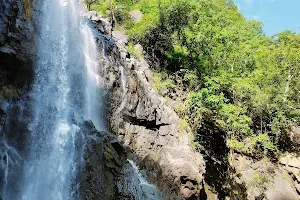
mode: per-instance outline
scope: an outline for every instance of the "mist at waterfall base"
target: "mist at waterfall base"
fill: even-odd
[[[99,66],[99,52],[95,38],[87,20],[82,16],[84,9],[78,0],[40,0],[36,2],[36,7],[33,16],[36,26],[35,36],[36,40],[36,56],[34,64],[34,83],[32,89],[26,98],[21,100],[14,104],[6,104],[6,112],[9,113],[6,134],[3,138],[6,149],[5,172],[0,179],[0,190],[3,200],[60,200],[81,199],[79,192],[77,175],[84,163],[82,156],[83,147],[87,139],[78,125],[77,121],[91,120],[98,130],[106,130],[105,121],[105,98],[102,79],[99,72],[104,66]],[[126,164],[124,169],[129,177],[125,177],[124,185],[118,185],[119,189],[132,195],[137,199],[153,200],[160,199],[157,189],[154,185],[148,184],[139,172],[138,168],[131,161]],[[20,144],[12,144],[9,138],[9,132],[14,132],[13,135],[21,136]]]

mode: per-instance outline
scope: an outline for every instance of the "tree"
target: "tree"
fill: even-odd
[[[230,149],[247,152],[254,150],[256,155],[266,153],[270,155],[280,149],[280,139],[284,132],[293,124],[300,125],[300,35],[289,31],[282,32],[272,37],[266,36],[262,30],[262,23],[252,20],[247,20],[238,10],[233,0],[102,0],[99,4],[100,10],[104,15],[110,10],[112,21],[123,27],[131,40],[129,44],[139,43],[143,46],[149,58],[157,64],[156,68],[162,72],[167,73],[170,80],[164,80],[175,84],[174,88],[179,87],[181,98],[188,102],[179,112],[187,119],[196,135],[202,123],[214,124],[224,135],[227,140],[227,144]],[[127,15],[133,9],[139,9],[143,14],[142,20],[136,23]]]
[[[92,4],[97,2],[97,0],[85,0],[85,2],[87,6],[88,11],[90,11],[91,10],[91,6]]]

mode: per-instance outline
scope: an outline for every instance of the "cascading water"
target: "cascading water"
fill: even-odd
[[[30,97],[33,115],[31,123],[29,125],[30,134],[27,141],[27,156],[23,169],[23,178],[19,180],[21,189],[17,190],[12,188],[17,186],[7,182],[5,188],[10,188],[3,196],[4,200],[66,200],[71,198],[71,188],[76,172],[76,140],[84,138],[80,134],[80,128],[71,121],[77,117],[83,117],[93,121],[98,130],[104,129],[104,121],[101,117],[101,80],[97,73],[99,66],[97,59],[97,47],[93,35],[84,19],[80,17],[80,5],[78,0],[45,0],[37,2],[37,10],[34,17],[37,24],[37,49],[35,67],[35,82]]]
[[[99,128],[104,127],[103,120],[99,120],[101,115],[100,110],[101,112],[99,97],[101,97],[101,85],[103,85],[101,77],[99,75],[99,64],[97,60],[98,56],[97,55],[97,48],[94,37],[91,31],[88,27],[86,23],[83,29],[81,30],[84,38],[84,46],[85,64],[87,72],[87,77],[88,83],[86,87],[86,95],[87,99],[86,110],[86,116],[93,121],[94,124],[96,128],[101,129]]]
[[[3,141],[6,150],[0,168],[5,170],[0,180],[0,199],[9,200],[60,200],[81,199],[81,174],[85,166],[83,152],[84,146],[89,146],[87,138],[99,137],[85,132],[85,127],[81,130],[83,120],[91,120],[98,130],[105,130],[104,110],[102,105],[104,101],[103,83],[99,71],[104,71],[99,64],[97,44],[94,35],[85,18],[81,16],[84,9],[80,9],[80,0],[38,0],[34,17],[36,24],[36,56],[34,66],[35,75],[33,87],[27,98],[21,100],[14,105],[5,105],[6,113],[10,113],[12,123],[7,125],[8,133],[21,131],[19,135],[25,135],[26,139],[21,137],[19,141],[26,144],[15,144],[11,147],[4,134]],[[122,176],[117,179],[122,181],[112,186],[120,192],[142,200],[155,200],[160,199],[160,193],[154,185],[148,184],[133,162],[127,162],[121,171]],[[120,66],[123,94],[127,92],[124,68]],[[119,110],[124,109],[126,97],[125,95]],[[14,130],[15,123],[21,123],[21,129]],[[98,159],[102,162],[101,153],[97,152]],[[97,35],[100,40],[106,37]],[[94,190],[101,188],[98,184]],[[95,133],[92,126],[91,131]],[[18,109],[14,110],[15,105]],[[104,145],[100,144],[99,148]]]

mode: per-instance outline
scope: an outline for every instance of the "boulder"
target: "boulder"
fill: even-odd
[[[112,36],[114,40],[115,41],[121,45],[126,45],[128,42],[128,36],[123,33],[120,31],[113,31],[112,34]]]
[[[129,14],[132,20],[136,23],[141,21],[142,19],[143,14],[142,14],[140,10],[133,10],[129,12]]]
[[[289,133],[291,141],[295,144],[298,145],[300,145],[300,127],[298,126],[294,126],[291,128],[290,135]]]
[[[112,30],[112,28],[111,24],[108,19],[104,18],[97,13],[98,12],[93,11],[89,11],[89,12],[84,13],[84,16],[89,19],[93,23],[95,30],[102,34],[110,34]]]
[[[291,167],[296,168],[298,168],[300,171],[300,157],[296,157],[298,156],[291,154],[287,154],[279,158],[279,160],[280,164]]]
[[[256,161],[251,158],[237,154],[235,154],[231,160],[231,164],[235,169],[238,173],[241,179],[245,185],[247,189],[247,196],[249,200],[254,200],[260,198],[264,198],[270,200],[287,199],[296,200],[300,199],[300,196],[297,192],[297,188],[293,179],[286,170],[282,166],[264,159]]]
[[[299,188],[300,180],[300,157],[296,154],[286,153],[286,154],[280,157],[279,162],[282,166],[290,175],[294,180],[294,183],[297,190],[300,195],[300,186]]]

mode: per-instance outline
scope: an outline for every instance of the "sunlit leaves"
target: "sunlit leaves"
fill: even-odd
[[[126,33],[130,36],[131,42],[142,44],[149,57],[160,65],[160,69],[167,72],[173,80],[163,82],[174,90],[178,87],[186,92],[185,97],[187,101],[184,107],[185,119],[188,119],[195,133],[201,128],[201,123],[208,121],[216,126],[226,134],[228,147],[239,152],[271,155],[277,152],[281,136],[288,130],[291,125],[300,124],[300,35],[289,31],[282,32],[271,37],[266,37],[262,30],[262,23],[255,21],[249,21],[244,18],[232,1],[228,0],[120,0],[114,2],[125,7],[125,14],[134,9],[139,9],[143,14],[142,21],[135,23],[125,22]],[[108,1],[103,0],[103,5]]]

